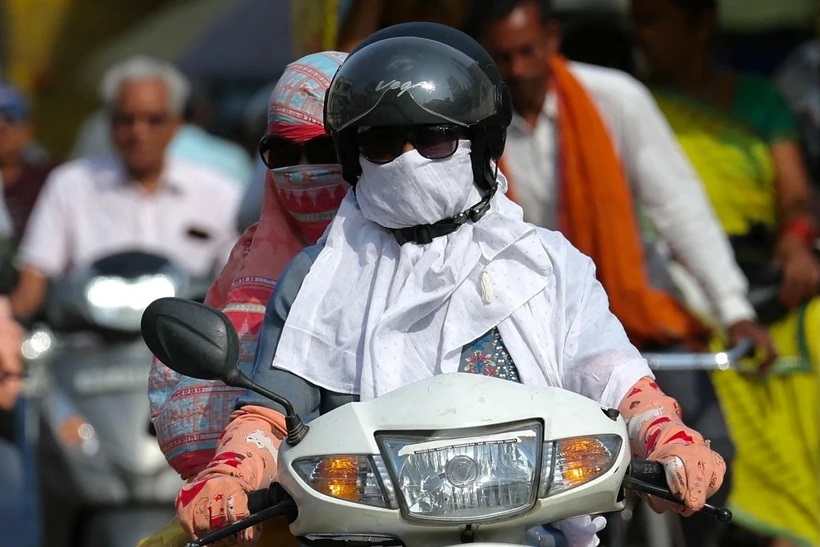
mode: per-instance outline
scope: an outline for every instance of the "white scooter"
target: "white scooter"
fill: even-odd
[[[143,316],[142,330],[146,343],[159,359],[181,374],[204,379],[219,379],[229,385],[250,389],[285,407],[288,436],[278,451],[278,483],[249,495],[251,516],[188,544],[192,547],[210,544],[274,516],[288,516],[291,532],[307,545],[408,546],[453,546],[465,543],[502,546],[525,544],[526,530],[573,516],[623,510],[624,487],[676,501],[668,489],[662,467],[654,462],[631,459],[625,423],[615,408],[605,408],[591,399],[557,388],[534,388],[500,379],[461,373],[440,375],[402,388],[374,400],[344,405],[304,425],[291,406],[285,398],[255,384],[237,368],[238,338],[229,320],[220,311],[180,298],[163,298],[150,305]],[[729,510],[706,505],[703,510],[726,522],[732,518]]]

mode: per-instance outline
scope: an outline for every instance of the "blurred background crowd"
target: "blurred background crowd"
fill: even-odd
[[[196,276],[218,272],[239,235],[259,219],[267,168],[258,154],[259,141],[268,128],[268,98],[287,64],[309,53],[326,50],[349,51],[371,32],[392,24],[412,20],[435,21],[470,31],[472,0],[131,0],[0,0],[0,181],[2,185],[0,290],[9,297],[10,313],[23,321],[36,317],[44,300],[48,280],[63,276],[124,234],[140,233],[140,241],[163,251]],[[568,59],[621,70],[641,81],[662,78],[667,87],[652,88],[653,96],[704,184],[728,236],[754,235],[757,223],[742,224],[730,207],[759,211],[759,224],[765,225],[777,199],[804,191],[778,184],[779,196],[750,199],[758,187],[774,180],[807,180],[814,204],[820,181],[820,4],[815,0],[720,0],[714,21],[701,17],[715,2],[688,2],[684,9],[674,0],[554,0],[555,15],[560,25],[560,50]],[[0,370],[0,468],[0,499],[4,494],[3,476],[26,477],[31,454],[23,449],[24,458],[3,455],[20,443],[19,397],[21,370]],[[38,545],[48,534],[37,531],[12,538],[0,528],[0,547]],[[711,182],[726,176],[745,181],[729,190],[711,190]],[[164,230],[172,216],[186,230],[184,241]],[[51,507],[37,526],[46,531],[59,517]],[[166,193],[145,192],[160,185],[160,174],[171,180]],[[130,177],[144,184],[140,191],[117,184]],[[695,22],[684,28],[674,17],[686,15]],[[763,533],[742,540],[753,546]],[[737,157],[738,141],[748,157]],[[809,483],[817,499],[820,485]],[[19,469],[3,462],[23,461]],[[791,291],[799,303],[801,287]],[[727,74],[743,75],[730,83]],[[820,415],[816,399],[811,411]]]
[[[111,146],[100,90],[102,75],[114,64],[136,54],[173,62],[188,80],[191,92],[182,114],[184,123],[170,147],[171,153],[199,162],[203,161],[244,188],[263,169],[255,148],[265,128],[267,99],[286,63],[308,53],[325,49],[347,51],[373,30],[405,20],[431,20],[464,29],[469,16],[470,0],[398,1],[386,6],[379,0],[317,0],[303,3],[293,0],[144,0],[117,7],[101,0],[4,0],[2,10],[0,77],[9,86],[3,93],[4,108],[18,118],[19,130],[4,138],[4,148],[21,148],[27,165],[41,169],[31,178],[44,179],[49,167],[70,159],[107,152]],[[717,63],[770,78],[778,87],[796,116],[806,160],[816,182],[820,150],[817,135],[817,6],[815,0],[786,0],[774,3],[761,0],[723,0],[719,7],[719,35],[712,42],[712,53]],[[634,75],[646,74],[646,52],[640,50],[631,29],[628,0],[558,0],[553,3],[562,26],[561,51],[571,59],[618,68]],[[13,200],[25,185],[28,208],[36,195],[37,183],[13,185],[6,179],[5,194]],[[17,215],[14,228],[19,232],[26,217]]]

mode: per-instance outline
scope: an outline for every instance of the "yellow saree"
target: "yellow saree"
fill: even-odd
[[[820,297],[814,299],[770,324],[768,328],[781,357],[766,378],[738,371],[716,372],[712,377],[737,453],[733,468],[734,476],[730,500],[736,523],[756,532],[776,537],[788,538],[801,545],[820,545],[820,400],[818,396],[820,349]],[[731,112],[724,112],[697,100],[669,90],[654,90],[655,98],[700,177],[725,231],[731,236],[742,236],[761,226],[773,232],[777,220],[773,162],[769,151],[771,144],[788,133],[788,114],[766,82],[752,77],[741,77],[736,102]]]

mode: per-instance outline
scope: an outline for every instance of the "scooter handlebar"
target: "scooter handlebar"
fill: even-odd
[[[735,367],[741,359],[752,356],[755,350],[755,346],[751,340],[743,339],[735,346],[725,351],[712,353],[644,353],[643,356],[653,370],[727,370]]]
[[[275,504],[269,488],[262,488],[264,489],[255,490],[248,493],[248,509],[250,514],[255,514]]]

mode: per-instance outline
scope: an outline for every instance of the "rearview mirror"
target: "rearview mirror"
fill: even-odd
[[[205,380],[220,380],[229,385],[233,385],[239,374],[237,365],[239,354],[239,343],[237,334],[231,322],[222,312],[203,304],[189,300],[175,297],[159,298],[148,306],[142,316],[141,329],[144,341],[155,356],[164,364],[182,375]]]
[[[239,342],[237,334],[230,320],[221,312],[209,306],[190,300],[174,297],[166,297],[154,301],[146,308],[141,321],[141,329],[144,341],[155,356],[168,367],[185,376],[207,380],[220,380],[228,385],[252,390],[281,405],[285,411],[285,423],[288,434],[285,442],[294,446],[304,438],[309,429],[295,412],[292,404],[285,398],[254,382],[240,371],[238,366]]]

